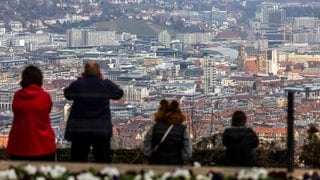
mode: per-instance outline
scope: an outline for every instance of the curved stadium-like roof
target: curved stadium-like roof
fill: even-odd
[[[225,47],[220,46],[218,47],[204,48],[200,50],[202,54],[211,54],[215,55],[228,56],[233,60],[237,58],[238,54],[238,50],[233,49]]]

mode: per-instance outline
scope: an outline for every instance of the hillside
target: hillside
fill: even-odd
[[[127,32],[141,36],[151,36],[158,35],[158,33],[166,29],[171,33],[174,32],[169,28],[160,26],[147,21],[130,19],[123,18],[119,18],[119,19],[107,22],[98,22],[91,25],[97,28],[97,30],[106,30],[122,32]]]

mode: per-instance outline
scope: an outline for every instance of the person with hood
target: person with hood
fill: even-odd
[[[121,88],[109,79],[103,79],[100,70],[100,65],[95,61],[91,60],[86,63],[81,77],[79,78],[64,89],[64,95],[67,100],[71,100],[73,101],[67,123],[65,135],[65,139],[71,142],[71,161],[76,162],[84,162],[88,161],[88,156],[92,146],[93,157],[95,162],[104,163],[111,163],[111,145],[110,143],[112,135],[112,129],[111,114],[109,104],[110,99],[118,100],[118,99],[122,98],[124,92]]]
[[[56,145],[54,132],[50,123],[50,114],[52,106],[52,101],[50,95],[42,89],[43,77],[41,70],[37,67],[29,64],[22,72],[22,79],[20,83],[22,88],[15,92],[12,103],[13,115],[13,121],[6,150],[12,160],[33,160],[54,161],[55,159]]]
[[[256,166],[257,160],[253,152],[256,147],[258,147],[259,141],[257,136],[255,132],[249,127],[245,126],[247,118],[246,114],[242,111],[235,111],[232,116],[231,123],[231,127],[225,129],[222,135],[222,139],[223,143],[226,148],[225,156],[225,166],[243,166],[245,167]]]
[[[179,108],[179,102],[175,100],[171,101],[171,103],[165,99],[160,101],[160,106],[155,114],[154,121],[155,119],[155,124],[151,127],[145,136],[143,144],[142,151],[145,156],[149,157],[149,164],[162,165],[183,165],[186,161],[190,159],[192,155],[192,143],[188,131],[183,123],[186,119],[185,115],[181,111]]]

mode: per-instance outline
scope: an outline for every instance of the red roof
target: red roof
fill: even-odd
[[[253,71],[258,71],[257,65],[255,61],[256,60],[249,60],[251,61],[246,61],[245,68],[246,71],[255,72]]]

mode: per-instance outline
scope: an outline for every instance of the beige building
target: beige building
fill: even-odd
[[[303,63],[309,61],[320,61],[320,55],[305,54],[301,54],[289,53],[291,54],[287,54],[287,61],[292,63],[294,64],[299,63]]]
[[[150,57],[148,58],[144,58],[144,65],[146,66],[157,65],[162,63],[163,61],[163,59],[161,58],[154,58]]]
[[[123,88],[124,92],[124,97],[125,101],[140,101],[144,98],[148,96],[149,96],[149,92],[147,88],[148,87],[143,87],[132,85],[122,85],[121,87]]]

